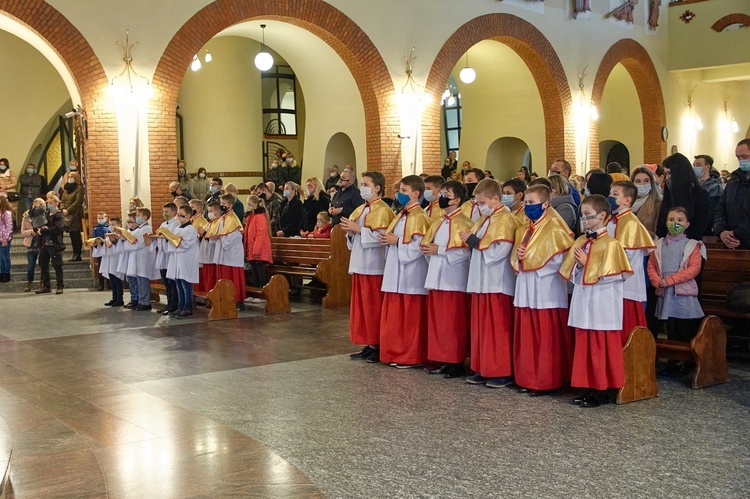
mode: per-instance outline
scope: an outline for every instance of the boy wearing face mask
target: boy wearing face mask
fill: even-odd
[[[151,290],[150,281],[161,278],[155,264],[156,256],[145,243],[144,234],[151,234],[153,230],[149,222],[152,212],[147,208],[143,207],[138,209],[135,214],[134,227],[129,230],[134,238],[133,242],[125,241],[123,249],[128,256],[127,275],[131,293],[131,301],[136,298],[136,304],[126,307],[136,311],[150,311],[152,308],[150,304]]]
[[[383,296],[382,289],[385,264],[385,248],[381,243],[380,236],[385,233],[395,216],[389,207],[382,199],[382,195],[385,190],[385,178],[382,173],[373,171],[363,173],[359,194],[364,203],[355,208],[349,217],[340,218],[340,223],[347,235],[347,244],[351,252],[349,271],[352,276],[352,292],[350,310],[350,339],[356,345],[365,345],[361,351],[350,355],[351,358],[380,362],[380,352],[381,312]],[[344,174],[354,175],[345,170]]]
[[[162,282],[165,286],[167,301],[167,305],[161,314],[166,316],[178,311],[178,306],[177,285],[175,280],[167,277],[167,272],[171,255],[169,251],[169,241],[162,237],[156,237],[148,247],[155,255],[155,264],[160,273]],[[178,208],[174,203],[167,203],[163,205],[163,214],[164,222],[160,225],[160,229],[164,228],[173,233],[181,224],[176,216]]]
[[[667,322],[668,339],[676,341],[689,342],[697,333],[704,315],[698,297],[698,287],[696,281],[702,267],[702,259],[706,258],[705,247],[702,242],[687,238],[685,231],[690,224],[687,210],[682,207],[674,207],[667,214],[668,236],[657,240],[655,249],[651,254],[648,264],[648,276],[656,291],[657,298],[656,317]],[[685,375],[685,363],[670,361],[665,372],[670,375]]]
[[[124,274],[120,273],[118,269],[122,254],[122,244],[120,240],[119,235],[114,232],[114,227],[121,227],[121,220],[116,217],[109,217],[108,222],[111,231],[105,234],[104,254],[99,267],[100,274],[110,281],[110,285],[112,293],[112,299],[104,305],[107,306],[116,307],[124,305],[123,296],[123,286],[122,281]]]
[[[420,245],[430,225],[430,221],[418,201],[425,188],[425,182],[415,174],[401,179],[397,197],[402,210],[390,224],[385,234],[380,235],[380,241],[387,249],[382,289],[384,295],[381,316],[381,332],[380,361],[394,364],[398,368],[406,368],[422,366],[427,359],[427,291],[424,286],[427,269],[427,262],[422,253]]]
[[[472,228],[473,222],[463,214],[460,206],[467,196],[465,186],[457,181],[446,181],[441,188],[438,206],[445,211],[443,218],[432,223],[422,242],[422,251],[429,261],[424,287],[429,290],[428,301],[428,360],[440,363],[439,367],[428,371],[429,374],[442,375],[446,378],[462,377],[465,373],[464,363],[468,346],[470,323],[470,297],[466,292],[469,267],[470,249],[461,237],[461,233]]]
[[[203,231],[199,251],[200,262],[199,271],[199,282],[195,290],[206,292],[210,291],[215,285],[217,281],[217,266],[215,263],[215,256],[217,244],[217,238],[211,236],[218,234],[222,215],[221,204],[217,202],[212,202],[207,204],[207,215],[208,221]]]
[[[510,263],[517,274],[514,301],[514,363],[515,383],[521,388],[519,392],[538,397],[559,388],[570,379],[573,352],[572,345],[572,334],[568,325],[568,302],[567,283],[558,273],[565,254],[574,242],[571,234],[555,216],[555,211],[550,205],[551,190],[546,186],[539,183],[526,189],[524,210],[529,222],[517,230]]]
[[[647,301],[646,280],[644,259],[655,246],[653,240],[648,231],[631,209],[633,203],[637,197],[637,189],[631,181],[617,181],[610,186],[610,195],[607,199],[610,205],[612,216],[606,226],[609,235],[615,238],[624,248],[634,274],[632,279],[628,279],[624,285],[624,321],[622,331],[622,345],[624,346],[632,329],[638,326],[647,326],[643,303]]]
[[[199,283],[199,270],[195,264],[199,254],[199,242],[197,232],[190,222],[192,211],[187,205],[178,209],[174,219],[178,220],[177,226],[172,232],[179,238],[175,241],[166,242],[165,249],[169,256],[166,276],[175,283],[177,294],[176,310],[169,315],[178,319],[192,316],[193,296],[193,285]]]
[[[514,178],[505,182],[503,185],[502,203],[516,216],[524,226],[528,221],[524,211],[524,194],[527,188],[527,183],[518,178]]]
[[[461,238],[471,249],[471,255],[467,291],[471,297],[471,369],[476,373],[465,380],[471,384],[484,384],[491,388],[505,387],[512,382],[513,297],[515,290],[516,276],[508,260],[515,241],[515,234],[521,223],[501,201],[503,191],[500,183],[493,179],[485,178],[475,188],[475,197],[483,217],[471,229],[461,232]]]
[[[478,182],[484,179],[484,174],[479,168],[472,168],[464,173],[464,183],[467,193],[467,200],[461,207],[462,213],[474,222],[478,221],[481,216],[478,206],[473,198],[473,194]]]
[[[425,177],[424,182],[425,186],[424,199],[427,205],[423,207],[427,216],[431,219],[432,222],[442,218],[444,214],[443,210],[439,207],[439,194],[441,187],[445,181],[443,177],[436,175]]]
[[[237,199],[231,194],[223,194],[219,208],[221,213],[216,230],[205,237],[216,243],[212,262],[216,264],[216,280],[227,279],[234,283],[235,293],[235,301],[238,305],[245,300],[245,283],[244,264],[243,227],[241,222],[232,208]]]
[[[558,274],[575,285],[570,306],[571,313],[567,324],[574,328],[575,340],[571,386],[588,389],[586,393],[574,399],[573,403],[586,407],[597,407],[610,402],[607,390],[622,388],[625,383],[625,376],[621,337],[625,323],[623,313],[624,280],[632,277],[633,272],[625,252],[619,242],[608,234],[605,224],[611,212],[609,202],[602,195],[591,195],[582,200],[581,211],[585,234],[579,237],[568,252]]]

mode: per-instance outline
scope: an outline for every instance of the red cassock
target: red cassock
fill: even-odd
[[[245,278],[244,267],[238,267],[222,265],[217,265],[217,281],[220,279],[227,279],[233,282],[235,290],[235,302],[238,303],[243,301],[246,297],[245,288]]]
[[[512,376],[513,371],[512,365],[513,355],[513,297],[500,293],[476,293],[471,295],[471,369],[484,377],[492,378]]]
[[[194,291],[207,292],[214,288],[217,281],[217,264],[204,264],[199,270],[199,283],[194,285]]]
[[[380,344],[380,325],[383,296],[381,289],[383,279],[382,275],[366,275],[354,273],[352,277],[352,287],[350,311],[350,339],[356,345],[370,345],[374,346]]]
[[[428,297],[428,360],[444,363],[461,363],[465,360],[468,346],[470,326],[470,295],[464,292],[452,291],[430,290]]]
[[[623,327],[621,333],[621,345],[624,346],[628,339],[630,332],[636,327],[641,326],[645,327],[647,326],[644,308],[641,302],[638,302],[633,300],[623,299]]]
[[[514,323],[514,359],[515,383],[524,388],[532,390],[552,390],[560,388],[564,383],[570,380],[573,354],[573,335],[568,324],[568,309],[563,308],[543,309],[533,309],[526,307],[516,307]]]
[[[395,293],[384,293],[381,316],[380,361],[387,363],[394,362],[409,365],[423,364],[427,359],[427,325],[428,295],[414,295]]]
[[[572,373],[571,386],[600,390],[623,387],[625,383],[624,365],[621,338],[618,331],[599,331],[575,328],[575,350]]]

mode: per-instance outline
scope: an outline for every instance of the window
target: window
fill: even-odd
[[[447,152],[459,150],[462,121],[461,94],[457,93],[456,95],[452,95],[443,101],[443,115],[445,135],[445,142]]]
[[[290,66],[276,65],[268,71],[261,73],[263,112],[263,126],[265,135],[286,135],[297,136],[296,95],[296,78]]]

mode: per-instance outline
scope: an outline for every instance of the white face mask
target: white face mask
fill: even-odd
[[[494,212],[494,209],[489,206],[490,205],[484,204],[486,205],[480,205],[479,208],[480,213],[484,216],[488,216]]]
[[[516,203],[515,196],[512,194],[503,194],[501,198],[502,204],[510,208],[514,206]]]
[[[209,212],[208,215],[208,219],[210,220],[214,220],[216,218],[216,214],[213,212]]]
[[[204,179],[206,178],[206,174],[204,173],[199,173],[199,178]]]
[[[652,188],[651,184],[649,183],[647,184],[642,184],[636,185],[636,186],[638,193],[638,197],[643,197],[647,196],[650,192]]]
[[[424,199],[429,202],[431,203],[432,202],[435,200],[435,196],[432,190],[425,190],[424,195]]]
[[[369,187],[364,187],[364,186],[360,188],[360,194],[362,198],[366,201],[369,201],[372,196],[373,193],[371,188]]]

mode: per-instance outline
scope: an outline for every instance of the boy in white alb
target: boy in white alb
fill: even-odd
[[[155,255],[145,244],[144,235],[153,233],[152,227],[149,223],[151,213],[148,208],[139,208],[136,213],[135,226],[130,232],[135,238],[134,242],[124,241],[123,249],[128,256],[127,274],[131,288],[131,301],[135,293],[137,297],[137,305],[129,308],[138,311],[151,311],[150,298],[151,292],[150,281],[160,277],[155,265]]]
[[[222,215],[219,220],[216,233],[206,237],[216,242],[213,261],[216,265],[216,275],[217,281],[221,279],[228,279],[234,284],[235,292],[235,303],[240,304],[245,300],[245,287],[243,234],[244,229],[241,222],[232,208],[236,200],[235,196],[231,194],[225,194],[220,197],[220,208]]]
[[[104,252],[100,264],[100,274],[109,280],[112,293],[112,299],[104,306],[123,306],[123,286],[122,279],[126,276],[118,270],[122,254],[122,249],[123,245],[118,235],[113,232],[108,232],[105,236]],[[117,227],[121,227],[121,220],[116,217],[109,217],[109,225],[113,230]]]
[[[178,295],[177,310],[170,315],[177,318],[184,318],[192,315],[193,293],[193,284],[199,283],[199,269],[197,263],[199,256],[199,243],[197,231],[191,222],[192,211],[189,206],[181,206],[178,211],[176,217],[180,223],[172,232],[178,237],[177,244],[173,244],[165,240],[166,249],[170,256],[168,262],[167,277],[175,281]]]
[[[162,281],[165,286],[167,301],[167,305],[161,313],[163,315],[167,315],[178,310],[178,305],[177,286],[174,280],[167,277],[167,272],[170,256],[167,246],[169,243],[165,238],[155,238],[149,247],[155,254],[155,264],[160,273]],[[173,203],[167,203],[163,205],[163,213],[164,221],[159,228],[166,228],[172,233],[180,224],[177,218],[177,206]]]
[[[210,291],[215,285],[217,281],[217,266],[215,262],[215,256],[217,245],[217,240],[211,236],[218,234],[221,217],[221,205],[217,202],[209,202],[207,206],[207,212],[208,222],[203,231],[201,238],[199,256],[201,264],[199,269],[200,281],[197,289],[204,292]],[[196,228],[200,235],[200,229]]]

